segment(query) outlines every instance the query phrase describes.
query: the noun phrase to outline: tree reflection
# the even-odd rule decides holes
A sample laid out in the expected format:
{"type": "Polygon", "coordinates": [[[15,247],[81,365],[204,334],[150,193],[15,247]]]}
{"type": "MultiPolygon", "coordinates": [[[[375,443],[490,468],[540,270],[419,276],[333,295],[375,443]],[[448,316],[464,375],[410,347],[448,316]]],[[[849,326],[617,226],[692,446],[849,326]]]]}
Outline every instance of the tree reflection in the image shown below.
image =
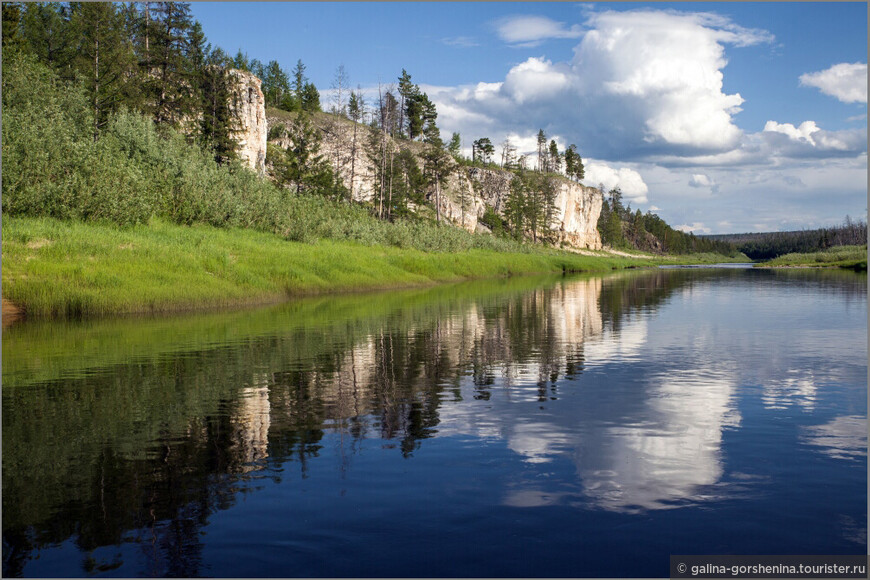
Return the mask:
{"type": "MultiPolygon", "coordinates": [[[[123,566],[122,560],[95,557],[99,548],[134,542],[140,549],[140,572],[145,575],[186,577],[213,573],[203,568],[202,533],[213,513],[229,508],[263,476],[278,481],[294,468],[303,479],[327,446],[337,443],[341,471],[346,474],[363,442],[372,439],[410,459],[448,424],[451,431],[504,429],[509,446],[531,463],[547,462],[555,450],[572,446],[590,497],[617,510],[631,503],[651,507],[684,497],[695,484],[715,482],[720,425],[731,420],[729,390],[702,389],[687,379],[679,384],[662,377],[636,402],[604,398],[578,410],[564,409],[572,422],[595,419],[593,413],[655,419],[625,430],[590,432],[582,442],[560,432],[557,424],[481,416],[501,399],[547,405],[557,402],[569,386],[608,355],[602,338],[619,334],[624,342],[644,326],[638,318],[663,306],[677,292],[691,292],[718,277],[740,277],[742,272],[649,271],[560,280],[543,288],[506,287],[481,293],[411,293],[387,307],[354,297],[283,307],[272,312],[274,327],[261,321],[258,333],[226,341],[210,336],[185,341],[198,347],[155,354],[54,379],[3,391],[3,574],[18,577],[39,548],[72,540],[83,555],[80,572],[92,575],[123,566]],[[703,480],[664,476],[671,484],[670,496],[657,493],[655,476],[632,472],[631,483],[612,476],[627,456],[635,471],[653,470],[678,447],[693,446],[695,429],[705,450],[693,465],[704,468],[703,480]],[[684,407],[697,409],[680,420],[672,421],[684,407]],[[467,398],[480,406],[444,405],[467,398]]],[[[555,496],[524,489],[515,501],[532,506],[555,496]]],[[[105,343],[119,334],[117,322],[106,323],[105,343]]],[[[843,291],[856,293],[850,278],[843,291]]],[[[100,325],[85,329],[91,339],[100,325]]],[[[70,329],[70,344],[81,341],[70,329]]]]}

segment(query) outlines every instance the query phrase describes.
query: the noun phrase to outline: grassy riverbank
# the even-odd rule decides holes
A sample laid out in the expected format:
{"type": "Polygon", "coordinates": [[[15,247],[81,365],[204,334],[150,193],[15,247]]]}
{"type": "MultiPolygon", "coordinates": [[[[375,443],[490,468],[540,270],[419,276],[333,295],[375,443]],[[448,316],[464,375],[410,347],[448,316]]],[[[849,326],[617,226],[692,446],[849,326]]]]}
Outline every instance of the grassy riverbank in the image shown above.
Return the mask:
{"type": "Polygon", "coordinates": [[[291,296],[432,285],[443,282],[536,273],[572,271],[602,271],[661,263],[656,259],[601,255],[587,256],[540,248],[524,254],[478,249],[456,252],[426,252],[414,249],[321,240],[315,243],[291,242],[273,234],[238,228],[216,228],[204,225],[180,226],[154,219],[149,224],[124,228],[50,218],[4,217],[2,233],[3,251],[3,297],[34,318],[55,318],[139,312],[164,312],[276,301],[291,296]]]}
{"type": "Polygon", "coordinates": [[[830,248],[824,251],[808,253],[792,253],[780,256],[769,261],[758,264],[756,267],[836,267],[863,271],[867,271],[867,245],[861,246],[841,246],[830,248]]]}

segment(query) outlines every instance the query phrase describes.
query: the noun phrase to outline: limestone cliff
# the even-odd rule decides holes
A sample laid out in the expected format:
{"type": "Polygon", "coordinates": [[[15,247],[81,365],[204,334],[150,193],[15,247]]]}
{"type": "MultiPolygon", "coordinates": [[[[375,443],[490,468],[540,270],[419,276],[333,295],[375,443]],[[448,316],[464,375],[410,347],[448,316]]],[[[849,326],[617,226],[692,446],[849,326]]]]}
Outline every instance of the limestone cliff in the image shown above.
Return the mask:
{"type": "Polygon", "coordinates": [[[230,106],[236,120],[235,138],[239,146],[237,153],[240,159],[251,168],[261,174],[265,173],[265,164],[267,137],[267,126],[264,95],[261,89],[261,79],[248,72],[232,68],[229,72],[233,80],[230,106]]]}
{"type": "MultiPolygon", "coordinates": [[[[556,210],[551,229],[557,232],[559,241],[578,248],[601,249],[602,243],[597,228],[597,223],[603,204],[603,198],[598,188],[588,187],[563,177],[553,177],[557,187],[557,194],[555,202],[556,210]]],[[[472,167],[466,169],[472,190],[465,193],[472,195],[472,199],[481,201],[481,206],[475,205],[471,213],[475,214],[465,227],[473,232],[487,205],[503,216],[505,203],[514,175],[507,171],[472,167]]],[[[458,208],[460,204],[459,187],[447,188],[453,195],[447,197],[448,215],[462,215],[458,208]]]]}
{"type": "MultiPolygon", "coordinates": [[[[468,167],[455,162],[451,158],[449,171],[439,193],[441,217],[471,232],[488,230],[479,221],[490,207],[502,216],[514,174],[509,171],[493,168],[468,167]]],[[[319,113],[313,120],[322,137],[320,153],[340,175],[355,200],[373,202],[379,198],[377,172],[365,151],[365,144],[371,129],[362,125],[357,126],[357,145],[355,155],[351,151],[353,126],[350,121],[319,113]]],[[[599,249],[603,246],[596,225],[604,200],[598,188],[588,187],[560,176],[553,176],[557,188],[556,211],[551,228],[560,242],[578,248],[599,249]]],[[[394,150],[406,149],[412,152],[419,167],[423,167],[423,143],[389,140],[394,150]]],[[[268,125],[287,125],[293,122],[292,116],[284,112],[269,109],[268,125]]],[[[291,144],[285,134],[272,142],[283,149],[291,144]]],[[[434,208],[436,197],[434,189],[426,192],[426,199],[434,208]]]]}
{"type": "Polygon", "coordinates": [[[561,183],[556,200],[557,214],[557,222],[556,227],[559,231],[561,241],[578,248],[602,249],[602,242],[597,227],[598,220],[603,204],[603,196],[597,188],[584,186],[564,179],[561,183]]]}

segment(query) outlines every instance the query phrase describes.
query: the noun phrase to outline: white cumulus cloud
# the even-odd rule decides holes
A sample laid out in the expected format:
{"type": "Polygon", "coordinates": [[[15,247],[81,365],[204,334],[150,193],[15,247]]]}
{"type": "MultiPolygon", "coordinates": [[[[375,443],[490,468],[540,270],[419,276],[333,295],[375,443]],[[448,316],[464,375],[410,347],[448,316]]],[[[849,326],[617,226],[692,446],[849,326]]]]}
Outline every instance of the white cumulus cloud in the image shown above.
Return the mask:
{"type": "Polygon", "coordinates": [[[768,121],[765,125],[763,131],[780,133],[786,135],[792,140],[805,142],[815,146],[815,142],[812,135],[820,130],[814,121],[806,121],[802,123],[797,127],[789,123],[778,123],[774,121],[768,121]]]}
{"type": "Polygon", "coordinates": [[[824,157],[840,155],[856,155],[866,148],[866,129],[858,129],[835,131],[826,131],[822,129],[813,121],[805,121],[796,127],[789,123],[778,123],[774,121],[767,121],[760,137],[765,141],[764,154],[768,156],[792,157],[796,158],[807,157],[824,157]],[[788,139],[777,138],[778,135],[785,135],[788,139]]]}
{"type": "Polygon", "coordinates": [[[804,74],[800,76],[800,84],[817,88],[825,94],[832,96],[845,103],[867,103],[867,86],[868,80],[866,63],[840,63],[822,71],[804,74]]]}
{"type": "Polygon", "coordinates": [[[664,147],[714,150],[725,150],[735,146],[742,133],[732,120],[732,115],[739,112],[744,99],[738,94],[723,93],[724,43],[749,43],[757,41],[758,34],[741,34],[724,18],[713,19],[711,15],[642,10],[630,12],[607,12],[593,16],[590,23],[593,27],[575,51],[574,63],[583,93],[589,95],[593,108],[606,107],[615,117],[620,109],[627,114],[622,117],[631,122],[621,128],[621,137],[633,140],[637,146],[647,143],[650,150],[664,147]]]}
{"type": "MultiPolygon", "coordinates": [[[[854,214],[866,206],[867,136],[865,117],[852,117],[853,129],[826,130],[819,120],[771,120],[762,127],[742,129],[735,118],[745,101],[736,89],[726,90],[727,54],[742,47],[774,42],[768,31],[741,27],[724,15],[645,8],[621,12],[581,10],[576,23],[515,17],[500,21],[499,36],[510,44],[535,43],[554,38],[579,38],[571,56],[563,60],[542,52],[524,57],[501,73],[477,83],[460,86],[421,87],[437,105],[442,135],[459,130],[467,148],[472,140],[488,136],[497,147],[509,136],[521,155],[535,152],[535,136],[540,128],[562,148],[575,143],[586,165],[586,185],[620,188],[631,205],[662,206],[665,220],[697,230],[750,229],[761,222],[760,214],[776,215],[795,223],[815,223],[805,191],[817,189],[839,196],[825,207],[830,216],[854,214]]],[[[802,76],[801,84],[825,90],[839,98],[866,101],[866,66],[858,63],[802,76]]],[[[770,222],[764,229],[778,229],[782,224],[770,222]]]]}
{"type": "Polygon", "coordinates": [[[606,192],[616,187],[620,189],[626,202],[641,204],[647,203],[648,187],[639,172],[625,167],[615,169],[604,163],[596,161],[588,161],[585,165],[585,174],[584,183],[592,187],[603,185],[606,192]]]}
{"type": "Polygon", "coordinates": [[[544,99],[548,100],[551,96],[560,92],[569,85],[569,77],[570,71],[564,66],[554,66],[551,61],[541,58],[530,58],[524,62],[511,68],[500,88],[513,102],[520,105],[527,101],[544,99]]]}
{"type": "MultiPolygon", "coordinates": [[[[502,79],[428,93],[441,111],[449,105],[492,119],[494,123],[451,126],[451,118],[459,119],[458,113],[439,120],[446,131],[459,130],[500,141],[508,132],[523,134],[543,128],[547,134],[558,131],[567,143],[576,143],[582,155],[630,161],[657,155],[707,155],[728,152],[739,145],[743,133],[732,120],[744,100],[739,94],[726,94],[723,89],[724,48],[727,44],[742,46],[771,40],[769,33],[741,28],[724,17],[703,13],[683,13],[648,9],[638,11],[591,13],[582,25],[582,38],[569,61],[554,61],[542,56],[530,57],[511,68],[502,79]]],[[[581,25],[570,26],[541,17],[511,17],[500,22],[499,35],[511,43],[581,35],[581,25]]]]}

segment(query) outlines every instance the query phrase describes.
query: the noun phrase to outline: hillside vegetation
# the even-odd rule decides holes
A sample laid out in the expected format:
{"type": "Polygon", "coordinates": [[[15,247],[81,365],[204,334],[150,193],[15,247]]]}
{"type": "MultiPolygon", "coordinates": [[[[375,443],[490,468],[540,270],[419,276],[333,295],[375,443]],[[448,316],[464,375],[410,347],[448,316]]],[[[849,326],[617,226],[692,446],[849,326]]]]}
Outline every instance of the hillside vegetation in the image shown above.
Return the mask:
{"type": "Polygon", "coordinates": [[[212,157],[175,129],[157,126],[140,113],[122,110],[110,116],[98,141],[91,134],[93,118],[87,97],[80,85],[63,81],[31,56],[15,55],[3,61],[3,216],[43,216],[127,226],[146,223],[154,217],[179,225],[206,224],[217,227],[249,228],[274,233],[287,240],[311,242],[321,239],[353,241],[367,245],[383,244],[403,248],[453,252],[476,248],[524,253],[534,251],[529,246],[489,236],[476,236],[455,228],[439,227],[430,221],[411,219],[390,222],[374,218],[365,206],[338,202],[314,193],[297,193],[264,180],[237,163],[217,164],[212,157]]]}

